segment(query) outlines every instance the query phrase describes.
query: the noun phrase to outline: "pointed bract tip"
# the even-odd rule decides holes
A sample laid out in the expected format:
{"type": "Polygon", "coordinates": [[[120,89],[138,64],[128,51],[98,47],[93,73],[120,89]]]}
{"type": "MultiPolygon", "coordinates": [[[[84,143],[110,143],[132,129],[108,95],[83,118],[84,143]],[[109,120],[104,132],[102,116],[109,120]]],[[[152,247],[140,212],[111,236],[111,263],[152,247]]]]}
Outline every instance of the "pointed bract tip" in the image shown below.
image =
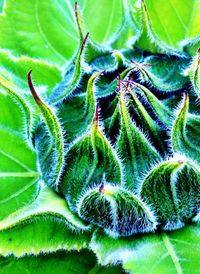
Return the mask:
{"type": "Polygon", "coordinates": [[[28,85],[31,92],[36,102],[36,103],[40,104],[41,102],[41,101],[33,85],[32,79],[31,77],[32,71],[31,69],[28,73],[27,77],[28,79],[28,85]]]}
{"type": "Polygon", "coordinates": [[[180,159],[177,161],[179,164],[182,164],[186,161],[184,159],[180,159]]]}
{"type": "Polygon", "coordinates": [[[185,163],[186,161],[187,163],[187,158],[183,155],[177,154],[179,155],[175,155],[172,160],[174,163],[177,163],[181,165],[185,163]]]}
{"type": "Polygon", "coordinates": [[[89,33],[88,31],[84,38],[81,46],[81,53],[82,53],[87,41],[89,34],[89,33]]]}
{"type": "Polygon", "coordinates": [[[185,92],[184,95],[184,101],[187,101],[189,98],[188,92],[185,92]]]}
{"type": "Polygon", "coordinates": [[[105,189],[104,188],[104,182],[102,182],[99,188],[99,192],[102,193],[104,193],[105,189]]]}
{"type": "Polygon", "coordinates": [[[114,50],[110,53],[114,56],[121,53],[120,52],[119,50],[118,50],[114,50]]]}
{"type": "Polygon", "coordinates": [[[97,127],[98,126],[99,114],[98,113],[99,109],[98,108],[98,104],[96,104],[95,115],[94,116],[93,125],[94,123],[97,127]]]}
{"type": "Polygon", "coordinates": [[[75,13],[77,13],[79,9],[79,6],[76,0],[75,5],[75,13]]]}
{"type": "Polygon", "coordinates": [[[120,91],[121,87],[121,83],[120,74],[119,72],[117,78],[118,87],[118,91],[120,91]]]}
{"type": "Polygon", "coordinates": [[[104,75],[105,71],[106,70],[101,70],[103,71],[97,71],[93,73],[93,77],[95,78],[99,76],[104,75]]]}

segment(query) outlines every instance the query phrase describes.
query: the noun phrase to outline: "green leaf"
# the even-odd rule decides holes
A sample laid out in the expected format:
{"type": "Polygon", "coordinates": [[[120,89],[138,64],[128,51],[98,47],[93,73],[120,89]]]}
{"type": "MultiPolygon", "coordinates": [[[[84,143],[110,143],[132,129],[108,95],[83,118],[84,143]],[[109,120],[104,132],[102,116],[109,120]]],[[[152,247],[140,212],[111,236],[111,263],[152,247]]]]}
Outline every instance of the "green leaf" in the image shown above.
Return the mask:
{"type": "Polygon", "coordinates": [[[117,35],[118,36],[116,40],[112,43],[112,47],[115,49],[121,49],[126,47],[130,48],[135,42],[139,37],[141,33],[140,32],[140,11],[138,3],[139,2],[134,0],[130,1],[124,0],[123,3],[124,8],[124,12],[122,17],[123,21],[121,28],[121,29],[118,30],[117,35]]]}
{"type": "Polygon", "coordinates": [[[101,0],[101,1],[94,3],[94,2],[90,4],[88,1],[85,1],[85,7],[83,12],[83,16],[89,31],[93,40],[102,44],[108,44],[112,41],[115,40],[117,30],[122,26],[124,16],[123,5],[123,1],[119,1],[113,0],[109,1],[105,0],[101,0]]]}
{"type": "Polygon", "coordinates": [[[0,222],[0,254],[5,255],[12,253],[18,257],[24,254],[38,254],[42,252],[50,252],[62,249],[66,250],[86,248],[90,235],[87,233],[79,233],[83,230],[88,230],[90,227],[84,224],[82,220],[81,220],[70,211],[64,199],[60,197],[49,188],[41,185],[41,188],[38,195],[32,203],[17,210],[16,210],[0,222]]]}
{"type": "Polygon", "coordinates": [[[51,0],[43,2],[35,0],[31,2],[27,2],[22,0],[18,1],[10,0],[6,5],[4,11],[0,18],[0,25],[2,32],[0,38],[0,43],[2,48],[11,50],[14,55],[25,55],[39,59],[43,58],[48,61],[61,65],[65,64],[73,54],[76,46],[77,39],[73,8],[70,2],[63,1],[59,3],[51,0]],[[48,30],[56,30],[56,35],[48,30]],[[21,20],[22,16],[24,20],[21,20]]]}
{"type": "Polygon", "coordinates": [[[192,0],[185,3],[181,0],[172,0],[163,2],[162,0],[142,0],[142,21],[143,25],[142,30],[142,34],[136,45],[141,48],[148,51],[155,53],[167,53],[172,54],[183,55],[184,46],[198,36],[200,32],[199,16],[198,12],[200,8],[200,4],[198,1],[192,0]]]}
{"type": "Polygon", "coordinates": [[[31,138],[32,136],[32,125],[33,127],[32,120],[33,120],[32,117],[31,111],[28,104],[26,102],[24,98],[18,93],[17,88],[8,81],[3,77],[0,74],[0,85],[1,89],[9,94],[21,108],[22,112],[23,110],[24,118],[24,124],[26,131],[25,136],[23,136],[29,140],[30,147],[32,144],[31,138]]]}
{"type": "Polygon", "coordinates": [[[110,274],[114,273],[119,274],[125,273],[120,266],[110,266],[106,267],[102,266],[96,264],[96,260],[95,256],[91,251],[83,250],[79,252],[67,252],[59,251],[55,253],[36,256],[24,256],[17,259],[12,256],[4,257],[0,257],[0,274],[4,274],[13,273],[17,274],[26,273],[35,274],[39,274],[56,273],[54,274],[63,273],[64,270],[68,274],[75,274],[79,273],[86,274],[110,274]]]}
{"type": "Polygon", "coordinates": [[[38,193],[38,189],[37,182],[40,174],[37,172],[36,163],[36,154],[28,145],[28,140],[24,133],[24,123],[25,125],[24,113],[21,108],[21,105],[16,103],[16,98],[13,98],[2,90],[4,93],[0,92],[0,106],[1,110],[0,115],[0,163],[1,161],[0,170],[1,183],[0,190],[0,219],[2,219],[8,215],[26,204],[31,202],[38,193]]]}
{"type": "MultiPolygon", "coordinates": [[[[70,60],[77,49],[78,38],[74,7],[71,1],[63,1],[56,2],[52,0],[45,1],[40,1],[36,0],[29,2],[22,0],[17,1],[11,0],[5,5],[4,12],[0,17],[0,30],[1,28],[0,43],[2,48],[11,50],[14,55],[24,55],[35,58],[40,59],[63,66],[70,60]],[[51,30],[56,30],[56,36],[54,31],[48,31],[51,30]]],[[[116,38],[115,32],[121,27],[123,18],[123,5],[121,1],[112,0],[108,2],[104,0],[97,2],[89,2],[85,0],[78,1],[83,11],[84,17],[86,24],[86,28],[90,33],[92,38],[96,41],[101,43],[108,44],[116,38]]]]}
{"type": "Polygon", "coordinates": [[[117,263],[121,261],[124,269],[130,273],[156,274],[165,273],[168,271],[173,274],[190,273],[198,273],[198,268],[200,241],[199,235],[200,229],[199,225],[190,225],[183,229],[169,233],[160,233],[144,235],[140,235],[132,237],[116,239],[114,240],[103,234],[100,231],[94,234],[93,238],[90,245],[91,249],[97,254],[98,262],[104,265],[111,263],[117,263]]]}
{"type": "Polygon", "coordinates": [[[24,56],[16,58],[10,52],[1,50],[0,53],[1,64],[0,67],[1,74],[5,77],[9,74],[9,80],[17,86],[20,87],[20,91],[24,93],[27,91],[27,75],[28,71],[33,70],[33,75],[36,83],[39,85],[42,92],[46,91],[49,95],[56,84],[58,84],[61,80],[61,72],[59,68],[44,61],[32,59],[24,56]]]}

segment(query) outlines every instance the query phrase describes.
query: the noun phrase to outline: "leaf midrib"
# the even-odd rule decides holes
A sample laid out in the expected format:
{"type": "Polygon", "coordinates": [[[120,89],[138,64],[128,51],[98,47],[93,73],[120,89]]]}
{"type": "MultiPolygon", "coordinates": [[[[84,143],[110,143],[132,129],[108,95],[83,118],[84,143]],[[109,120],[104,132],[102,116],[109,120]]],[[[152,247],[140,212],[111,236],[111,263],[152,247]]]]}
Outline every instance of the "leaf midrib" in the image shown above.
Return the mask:
{"type": "Polygon", "coordinates": [[[66,62],[67,61],[63,55],[58,52],[50,42],[49,40],[44,33],[41,27],[40,20],[39,21],[38,6],[38,0],[37,0],[35,6],[35,11],[34,15],[35,13],[36,24],[38,27],[39,32],[44,40],[55,55],[59,57],[58,58],[64,62],[66,62]]]}
{"type": "Polygon", "coordinates": [[[22,188],[8,197],[2,200],[0,200],[0,204],[1,204],[5,203],[14,198],[18,196],[22,193],[27,190],[37,182],[38,178],[35,178],[33,181],[32,179],[30,183],[26,185],[22,188]]]}
{"type": "Polygon", "coordinates": [[[179,259],[171,242],[170,241],[170,240],[166,233],[161,233],[161,237],[163,241],[168,253],[172,260],[176,270],[177,274],[183,274],[182,268],[180,264],[179,259]]]}
{"type": "Polygon", "coordinates": [[[0,154],[1,154],[14,162],[24,169],[28,172],[35,172],[32,170],[26,165],[17,159],[15,158],[11,155],[7,153],[0,149],[0,154]]]}
{"type": "Polygon", "coordinates": [[[40,174],[38,172],[34,172],[35,171],[31,172],[0,172],[0,177],[15,177],[26,178],[30,178],[39,177],[40,174]]]}

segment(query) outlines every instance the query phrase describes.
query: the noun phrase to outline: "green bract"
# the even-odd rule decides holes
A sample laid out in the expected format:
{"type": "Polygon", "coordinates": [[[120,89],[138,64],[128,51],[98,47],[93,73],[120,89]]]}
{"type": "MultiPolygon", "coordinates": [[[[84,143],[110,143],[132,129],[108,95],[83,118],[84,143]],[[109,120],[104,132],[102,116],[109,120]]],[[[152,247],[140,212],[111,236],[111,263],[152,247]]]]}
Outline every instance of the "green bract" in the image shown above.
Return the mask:
{"type": "Polygon", "coordinates": [[[199,107],[200,85],[199,29],[196,24],[198,4],[195,0],[186,5],[193,7],[193,24],[190,13],[180,1],[170,1],[171,5],[160,0],[122,1],[102,1],[97,15],[98,3],[91,5],[86,1],[79,1],[83,7],[83,17],[76,2],[74,12],[69,1],[27,1],[6,1],[4,12],[0,17],[0,25],[3,30],[0,41],[3,48],[0,52],[0,149],[0,273],[14,273],[20,269],[34,273],[54,271],[58,273],[122,273],[123,269],[132,273],[166,273],[170,267],[173,273],[192,273],[198,270],[196,263],[199,259],[196,251],[199,247],[200,181],[200,114],[199,107]],[[30,47],[20,42],[23,36],[23,31],[28,33],[30,47]],[[21,13],[26,14],[25,18],[32,28],[18,20],[21,13]],[[49,32],[48,28],[58,28],[57,37],[49,32]],[[171,14],[170,23],[162,19],[167,12],[171,14]],[[12,20],[16,20],[16,32],[12,32],[12,20]],[[109,14],[110,20],[104,20],[102,14],[109,14]],[[35,272],[38,264],[42,264],[40,271],[35,272]],[[94,19],[102,24],[98,29],[94,19]],[[44,264],[44,256],[48,256],[48,263],[44,264]],[[178,34],[173,33],[176,24],[178,34]],[[93,252],[99,260],[97,265],[93,252]],[[161,11],[161,6],[165,7],[165,12],[161,11]],[[119,267],[111,264],[122,264],[119,267]]]}

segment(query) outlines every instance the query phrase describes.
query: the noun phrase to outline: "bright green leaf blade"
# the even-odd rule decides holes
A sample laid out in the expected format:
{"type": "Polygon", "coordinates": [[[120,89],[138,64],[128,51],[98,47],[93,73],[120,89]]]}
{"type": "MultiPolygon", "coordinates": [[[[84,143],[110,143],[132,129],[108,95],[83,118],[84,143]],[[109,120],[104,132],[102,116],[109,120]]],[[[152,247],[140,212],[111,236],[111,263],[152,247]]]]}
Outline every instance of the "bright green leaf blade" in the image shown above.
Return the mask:
{"type": "Polygon", "coordinates": [[[76,24],[74,20],[73,8],[71,3],[63,1],[59,3],[51,0],[47,1],[38,1],[36,0],[29,2],[21,0],[16,2],[11,0],[12,1],[7,2],[4,11],[5,14],[1,15],[0,20],[0,26],[1,30],[0,43],[2,48],[9,49],[16,55],[21,55],[21,54],[40,59],[41,58],[60,65],[65,64],[73,54],[77,42],[76,29],[76,24]],[[56,30],[56,35],[54,35],[54,31],[48,31],[50,30],[56,30]],[[22,16],[24,20],[21,20],[22,16]]]}
{"type": "MultiPolygon", "coordinates": [[[[55,63],[59,65],[65,65],[70,60],[77,49],[78,45],[78,36],[75,18],[74,5],[74,1],[55,1],[51,0],[45,1],[40,1],[36,0],[29,2],[23,0],[17,1],[12,0],[7,2],[3,13],[0,17],[0,30],[1,28],[0,43],[2,48],[11,50],[14,55],[24,55],[39,59],[43,58],[47,61],[55,63]]],[[[122,1],[114,0],[110,1],[102,0],[99,2],[89,2],[82,0],[78,2],[83,11],[83,15],[86,23],[86,28],[95,41],[107,44],[116,37],[115,32],[121,27],[122,23],[123,6],[122,1]]]]}
{"type": "Polygon", "coordinates": [[[144,0],[144,7],[143,11],[144,25],[143,32],[140,38],[137,43],[137,46],[148,51],[155,53],[161,53],[165,52],[173,54],[173,53],[182,54],[185,43],[189,43],[189,41],[198,36],[200,32],[199,15],[200,4],[199,1],[193,0],[185,3],[181,0],[172,0],[163,2],[162,0],[144,0]]]}
{"type": "Polygon", "coordinates": [[[127,47],[130,48],[140,36],[140,11],[138,3],[139,2],[134,0],[128,1],[129,0],[125,0],[121,2],[123,2],[124,8],[123,21],[121,29],[118,30],[118,36],[116,40],[113,44],[112,42],[112,47],[115,49],[119,49],[127,47]]]}
{"type": "Polygon", "coordinates": [[[13,252],[17,256],[21,256],[24,254],[38,254],[42,252],[50,252],[62,249],[67,250],[76,249],[78,250],[87,247],[87,243],[90,238],[89,233],[81,233],[84,229],[88,230],[89,226],[85,225],[81,220],[70,211],[64,199],[60,197],[47,187],[42,187],[36,199],[29,205],[25,206],[11,214],[0,222],[0,252],[3,256],[13,252]]]}
{"type": "Polygon", "coordinates": [[[28,143],[25,136],[23,128],[25,122],[23,118],[25,116],[20,108],[12,98],[6,94],[0,93],[0,105],[1,109],[0,122],[0,176],[1,180],[0,193],[0,220],[9,214],[18,209],[26,204],[31,202],[37,194],[38,190],[37,181],[39,174],[36,167],[36,154],[28,147],[28,143]]]}
{"type": "Polygon", "coordinates": [[[51,93],[52,89],[61,81],[61,72],[57,66],[46,63],[48,62],[33,59],[24,56],[16,58],[10,53],[6,51],[0,50],[0,56],[1,62],[0,69],[1,73],[5,76],[9,74],[12,79],[9,80],[22,89],[24,92],[27,91],[27,73],[31,70],[33,70],[33,74],[35,82],[40,86],[41,91],[47,91],[47,94],[51,93]]]}
{"type": "Polygon", "coordinates": [[[30,256],[26,256],[17,259],[12,256],[4,257],[0,257],[0,274],[9,274],[13,273],[18,274],[24,273],[35,274],[47,274],[51,273],[60,274],[64,273],[71,274],[79,274],[77,273],[86,274],[120,274],[125,273],[120,266],[110,266],[106,267],[97,265],[95,255],[87,250],[83,250],[79,252],[67,252],[59,251],[55,253],[36,256],[34,257],[30,256]]]}
{"type": "Polygon", "coordinates": [[[89,1],[85,1],[85,6],[83,15],[84,15],[86,26],[88,26],[88,30],[91,34],[92,39],[95,41],[102,43],[107,43],[115,38],[115,32],[121,27],[123,19],[123,1],[115,0],[108,1],[106,0],[102,0],[97,3],[90,3],[89,1]],[[96,19],[92,21],[92,17],[96,19]]]}
{"type": "Polygon", "coordinates": [[[25,130],[24,138],[29,140],[29,144],[32,148],[32,132],[33,120],[31,111],[29,106],[23,97],[23,96],[20,95],[18,90],[16,86],[12,85],[12,83],[8,81],[3,77],[0,74],[0,88],[1,88],[3,92],[5,92],[14,100],[16,104],[19,104],[23,113],[24,119],[24,132],[25,130]]]}
{"type": "Polygon", "coordinates": [[[4,11],[3,10],[4,0],[0,0],[0,12],[4,11]]]}
{"type": "Polygon", "coordinates": [[[100,232],[95,233],[90,245],[91,249],[97,254],[98,262],[104,265],[121,261],[125,270],[131,273],[155,274],[166,273],[177,274],[188,273],[198,273],[199,269],[199,262],[200,256],[198,251],[200,247],[200,225],[190,225],[183,229],[170,233],[161,233],[137,236],[127,238],[115,239],[113,242],[113,239],[106,236],[100,232]]]}

